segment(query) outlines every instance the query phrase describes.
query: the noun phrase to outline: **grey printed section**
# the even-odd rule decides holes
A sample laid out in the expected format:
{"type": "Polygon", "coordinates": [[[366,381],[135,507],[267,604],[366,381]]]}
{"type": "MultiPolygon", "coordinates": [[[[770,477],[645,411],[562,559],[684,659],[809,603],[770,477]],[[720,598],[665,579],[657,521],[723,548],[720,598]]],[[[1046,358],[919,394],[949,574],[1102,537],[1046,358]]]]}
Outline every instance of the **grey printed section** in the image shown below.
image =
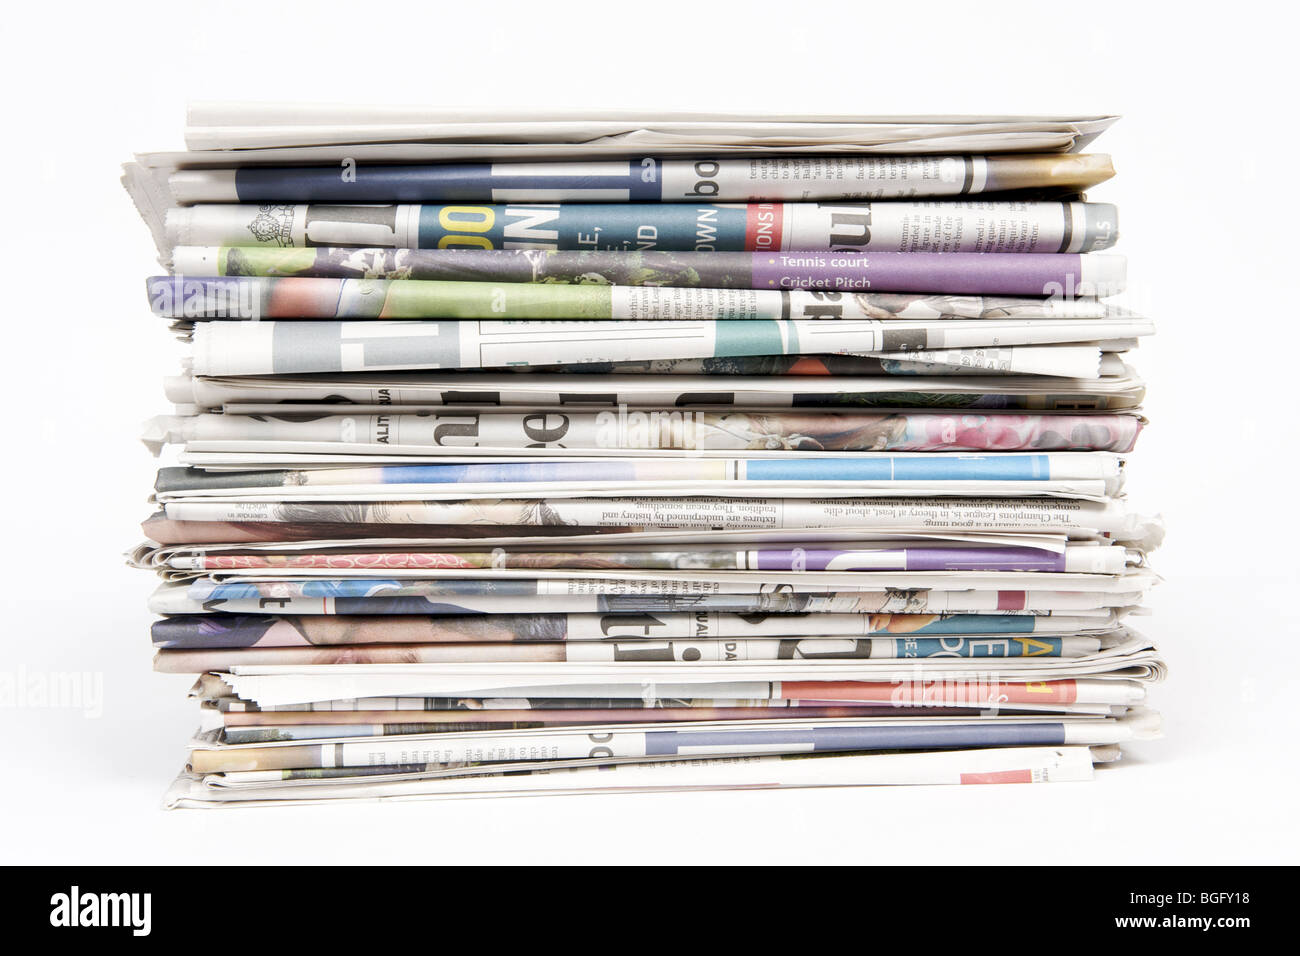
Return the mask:
{"type": "Polygon", "coordinates": [[[388,367],[406,365],[414,362],[423,367],[437,368],[456,367],[460,366],[455,323],[438,323],[441,332],[444,328],[448,334],[435,336],[395,336],[364,340],[365,367],[388,367]]]}
{"type": "Polygon", "coordinates": [[[1118,211],[1116,205],[1101,203],[1079,204],[1084,214],[1085,225],[1083,240],[1073,251],[1086,252],[1110,248],[1116,243],[1118,236],[1118,211]]]}
{"type": "Polygon", "coordinates": [[[930,347],[928,332],[924,329],[908,330],[893,330],[886,328],[882,338],[882,350],[887,351],[907,351],[923,349],[930,347]]]}
{"type": "Polygon", "coordinates": [[[458,323],[449,321],[412,323],[412,333],[418,328],[420,334],[404,334],[401,326],[391,326],[386,334],[378,335],[354,323],[332,322],[274,322],[272,363],[275,374],[354,371],[370,369],[406,368],[455,368],[460,366],[458,323]]]}
{"type": "Polygon", "coordinates": [[[273,370],[277,374],[311,371],[342,371],[341,342],[342,322],[275,322],[273,330],[273,351],[272,358],[273,370]]]}

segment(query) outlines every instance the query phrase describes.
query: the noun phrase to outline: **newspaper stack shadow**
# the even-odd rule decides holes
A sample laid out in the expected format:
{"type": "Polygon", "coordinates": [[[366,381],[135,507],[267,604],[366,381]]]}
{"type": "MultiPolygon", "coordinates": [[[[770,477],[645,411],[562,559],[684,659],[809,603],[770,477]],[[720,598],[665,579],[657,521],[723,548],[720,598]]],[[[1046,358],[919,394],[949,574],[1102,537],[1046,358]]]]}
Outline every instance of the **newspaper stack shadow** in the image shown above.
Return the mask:
{"type": "Polygon", "coordinates": [[[1080,152],[1113,117],[762,117],[727,115],[539,115],[252,105],[192,109],[187,152],[142,154],[123,180],[158,242],[166,273],[146,280],[148,305],[187,346],[183,373],[165,381],[173,412],[146,425],[145,443],[174,462],[160,469],[135,563],[162,578],[151,600],[157,671],[193,673],[202,721],[165,805],[204,808],[335,800],[809,786],[1024,783],[1085,780],[1126,742],[1159,735],[1145,693],[1166,671],[1154,646],[1129,624],[1156,578],[1146,560],[1163,531],[1124,497],[1126,463],[1142,429],[1143,384],[1125,360],[1152,322],[1115,302],[1126,278],[1114,207],[1083,195],[1113,174],[1109,156],[1080,152]]]}

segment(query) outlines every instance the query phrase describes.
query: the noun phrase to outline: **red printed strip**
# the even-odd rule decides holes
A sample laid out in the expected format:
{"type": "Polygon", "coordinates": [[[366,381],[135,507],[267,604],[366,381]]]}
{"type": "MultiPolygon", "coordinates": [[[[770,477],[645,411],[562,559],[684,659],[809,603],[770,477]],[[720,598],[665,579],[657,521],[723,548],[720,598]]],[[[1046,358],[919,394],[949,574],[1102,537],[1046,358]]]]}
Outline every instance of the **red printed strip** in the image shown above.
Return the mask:
{"type": "Polygon", "coordinates": [[[784,203],[752,203],[747,206],[745,248],[757,252],[778,251],[782,250],[783,217],[784,203]]]}
{"type": "Polygon", "coordinates": [[[961,773],[960,778],[960,784],[994,784],[1017,783],[1033,783],[1032,771],[1025,769],[1023,770],[1013,770],[977,773],[961,773]]]}
{"type": "Polygon", "coordinates": [[[930,681],[870,682],[852,681],[830,682],[806,681],[781,681],[775,698],[782,699],[870,702],[900,706],[987,706],[1001,703],[1038,704],[1068,704],[1077,702],[1077,686],[1074,680],[1026,682],[999,682],[972,680],[938,680],[930,681]]]}
{"type": "Polygon", "coordinates": [[[1024,610],[1026,606],[1026,591],[998,591],[998,602],[997,606],[999,610],[1024,610]]]}

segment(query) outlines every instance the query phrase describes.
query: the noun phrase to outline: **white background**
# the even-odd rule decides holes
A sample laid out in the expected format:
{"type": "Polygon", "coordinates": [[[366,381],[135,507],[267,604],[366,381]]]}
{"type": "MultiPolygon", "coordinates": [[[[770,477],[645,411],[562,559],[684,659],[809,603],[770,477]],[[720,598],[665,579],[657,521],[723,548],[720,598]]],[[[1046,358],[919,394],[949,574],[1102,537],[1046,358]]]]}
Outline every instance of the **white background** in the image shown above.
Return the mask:
{"type": "Polygon", "coordinates": [[[1296,862],[1297,576],[1292,561],[1297,433],[1295,296],[1297,148],[1291,35],[1265,5],[768,3],[251,3],[23,6],[6,12],[4,195],[4,359],[3,662],[13,675],[86,670],[104,675],[103,716],[34,708],[0,708],[2,855],[14,862],[576,862],[933,863],[1296,862]],[[1151,696],[1166,717],[1166,739],[1142,745],[1091,784],[552,798],[222,812],[163,812],[157,808],[195,718],[185,678],[151,674],[146,597],[153,581],[124,567],[119,554],[138,540],[154,463],[136,438],[140,421],[165,409],[160,378],[176,371],[180,351],[146,309],[142,279],[155,270],[153,246],[116,179],[133,150],[179,148],[188,99],[255,99],[556,107],[605,106],[864,113],[1123,113],[1126,118],[1092,148],[1113,154],[1120,175],[1091,196],[1118,203],[1132,282],[1161,329],[1135,356],[1151,387],[1146,431],[1130,471],[1134,505],[1165,514],[1170,534],[1155,563],[1167,580],[1153,595],[1146,628],[1165,651],[1173,676],[1151,696]]]}

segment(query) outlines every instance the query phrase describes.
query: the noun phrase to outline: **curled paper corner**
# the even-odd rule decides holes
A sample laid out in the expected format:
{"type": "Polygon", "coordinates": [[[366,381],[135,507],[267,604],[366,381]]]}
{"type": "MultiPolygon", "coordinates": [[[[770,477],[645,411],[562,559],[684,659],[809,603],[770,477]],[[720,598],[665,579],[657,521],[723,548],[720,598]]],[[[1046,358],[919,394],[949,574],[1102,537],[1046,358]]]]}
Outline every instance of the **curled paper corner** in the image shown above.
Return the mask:
{"type": "Polygon", "coordinates": [[[145,539],[130,550],[124,553],[124,557],[128,566],[146,570],[152,570],[154,566],[152,558],[158,547],[157,543],[145,539]]]}
{"type": "Polygon", "coordinates": [[[141,440],[150,451],[154,457],[159,457],[164,446],[174,441],[174,437],[181,420],[175,416],[162,415],[149,419],[142,425],[141,440]]]}
{"type": "Polygon", "coordinates": [[[1163,543],[1166,533],[1166,528],[1164,519],[1161,512],[1147,518],[1146,521],[1149,526],[1148,536],[1150,541],[1149,546],[1143,548],[1143,551],[1148,553],[1156,549],[1163,543]]]}
{"type": "Polygon", "coordinates": [[[139,162],[123,164],[121,182],[140,216],[150,231],[161,260],[170,259],[173,244],[166,226],[167,210],[175,205],[167,180],[166,172],[147,167],[139,162]]]}
{"type": "MultiPolygon", "coordinates": [[[[1144,556],[1159,548],[1165,538],[1165,529],[1163,519],[1160,515],[1151,516],[1135,514],[1130,516],[1128,526],[1123,533],[1115,536],[1117,540],[1128,548],[1142,552],[1144,556]]],[[[1145,567],[1145,560],[1139,567],[1145,567]]]]}
{"type": "MultiPolygon", "coordinates": [[[[187,799],[192,798],[197,799],[202,796],[202,785],[200,779],[195,775],[183,771],[170,785],[161,800],[161,809],[172,810],[187,806],[204,806],[208,804],[196,803],[184,803],[187,799]]],[[[215,807],[220,804],[210,804],[215,807]]]]}
{"type": "Polygon", "coordinates": [[[1123,755],[1121,747],[1116,744],[1110,744],[1106,745],[1095,745],[1090,748],[1091,756],[1094,763],[1110,763],[1122,759],[1123,755]]]}
{"type": "MultiPolygon", "coordinates": [[[[1066,152],[1081,153],[1103,133],[1122,118],[1122,114],[1116,113],[1112,114],[1108,113],[1098,116],[1090,128],[1077,127],[1066,152]]],[[[1108,154],[1097,154],[1105,157],[1114,176],[1113,164],[1108,154]]]]}
{"type": "Polygon", "coordinates": [[[1146,708],[1134,708],[1123,720],[1129,727],[1132,732],[1134,739],[1156,739],[1163,736],[1163,723],[1161,714],[1157,711],[1146,708]]]}

